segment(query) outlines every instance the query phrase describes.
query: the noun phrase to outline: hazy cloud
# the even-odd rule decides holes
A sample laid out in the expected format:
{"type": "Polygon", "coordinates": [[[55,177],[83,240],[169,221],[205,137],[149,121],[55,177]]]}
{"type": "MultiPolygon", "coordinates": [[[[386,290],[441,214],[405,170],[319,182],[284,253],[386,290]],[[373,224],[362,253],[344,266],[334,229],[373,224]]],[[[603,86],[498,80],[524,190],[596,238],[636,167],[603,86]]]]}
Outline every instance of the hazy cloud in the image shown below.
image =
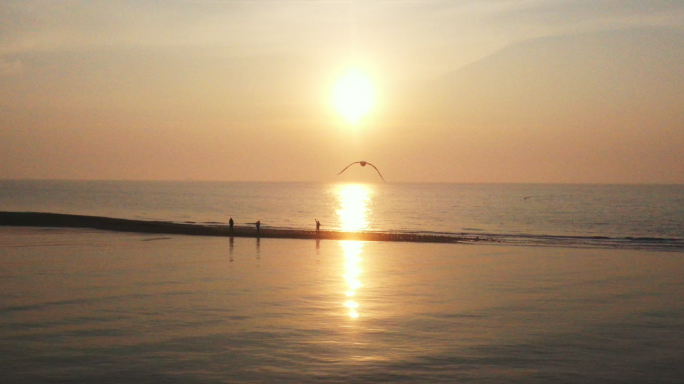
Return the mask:
{"type": "Polygon", "coordinates": [[[521,6],[509,8],[497,16],[501,20],[513,21],[527,25],[562,26],[566,27],[571,26],[582,29],[601,29],[630,26],[684,26],[684,1],[660,0],[647,1],[639,0],[574,0],[552,1],[523,1],[521,6]]]}
{"type": "Polygon", "coordinates": [[[0,76],[2,77],[14,75],[22,72],[23,68],[22,61],[18,60],[9,61],[2,58],[0,58],[0,76]]]}
{"type": "Polygon", "coordinates": [[[376,66],[392,66],[397,73],[424,73],[430,76],[452,70],[492,53],[506,45],[532,38],[643,25],[674,25],[684,28],[684,2],[661,0],[522,0],[320,1],[88,1],[64,0],[60,1],[5,1],[0,3],[0,55],[53,51],[78,51],[100,49],[127,49],[132,47],[175,48],[202,47],[214,49],[216,54],[235,57],[287,53],[307,56],[344,55],[351,56],[355,53],[377,61],[376,66]]]}

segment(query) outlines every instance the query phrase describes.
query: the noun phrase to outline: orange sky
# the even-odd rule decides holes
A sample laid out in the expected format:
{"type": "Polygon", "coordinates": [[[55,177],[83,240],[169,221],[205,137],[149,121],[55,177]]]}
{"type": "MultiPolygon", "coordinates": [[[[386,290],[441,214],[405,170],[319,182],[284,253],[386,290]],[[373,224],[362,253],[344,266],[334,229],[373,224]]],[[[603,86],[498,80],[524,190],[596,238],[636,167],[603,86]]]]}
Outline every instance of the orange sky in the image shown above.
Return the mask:
{"type": "Polygon", "coordinates": [[[684,29],[684,3],[672,1],[544,0],[528,1],[466,0],[462,1],[322,1],[173,1],[167,2],[3,1],[0,5],[0,178],[296,181],[377,180],[369,168],[354,167],[338,178],[337,172],[353,161],[365,160],[377,165],[388,182],[684,183],[684,29]],[[352,126],[332,106],[333,85],[354,65],[369,77],[376,97],[369,113],[352,126]]]}

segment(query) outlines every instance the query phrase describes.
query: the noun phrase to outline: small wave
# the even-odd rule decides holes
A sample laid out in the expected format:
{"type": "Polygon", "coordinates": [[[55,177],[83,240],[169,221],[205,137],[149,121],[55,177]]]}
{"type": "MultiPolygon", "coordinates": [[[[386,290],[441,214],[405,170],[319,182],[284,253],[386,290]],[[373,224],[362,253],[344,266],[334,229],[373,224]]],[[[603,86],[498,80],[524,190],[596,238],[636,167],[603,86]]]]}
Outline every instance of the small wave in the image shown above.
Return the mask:
{"type": "Polygon", "coordinates": [[[150,238],[142,239],[141,241],[149,242],[150,241],[165,240],[172,239],[169,237],[156,237],[154,238],[150,238]]]}
{"type": "Polygon", "coordinates": [[[671,238],[667,238],[647,237],[627,237],[623,238],[626,239],[630,241],[651,242],[681,242],[682,240],[683,239],[671,238]]]}
{"type": "Polygon", "coordinates": [[[564,236],[548,235],[518,234],[512,235],[490,234],[489,236],[499,238],[505,243],[514,243],[524,245],[540,245],[553,246],[576,247],[610,248],[633,249],[659,251],[665,251],[684,252],[684,239],[670,238],[640,237],[620,237],[598,236],[564,236]]]}

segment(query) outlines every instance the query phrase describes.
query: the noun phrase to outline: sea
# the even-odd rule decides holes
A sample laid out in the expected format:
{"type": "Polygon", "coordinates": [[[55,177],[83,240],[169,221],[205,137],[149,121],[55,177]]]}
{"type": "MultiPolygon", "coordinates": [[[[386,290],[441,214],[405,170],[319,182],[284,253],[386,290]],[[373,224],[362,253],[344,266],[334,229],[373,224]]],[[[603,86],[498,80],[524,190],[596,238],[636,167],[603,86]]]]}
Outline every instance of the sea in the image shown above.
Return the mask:
{"type": "Polygon", "coordinates": [[[450,244],[426,243],[214,237],[126,233],[70,228],[0,227],[0,383],[681,383],[684,376],[684,185],[367,184],[0,180],[0,211],[48,212],[224,226],[232,216],[238,226],[252,226],[258,219],[264,227],[313,230],[318,219],[324,230],[395,232],[477,237],[496,240],[450,244]]]}
{"type": "Polygon", "coordinates": [[[25,211],[75,214],[146,220],[157,220],[226,226],[231,216],[238,225],[252,226],[258,219],[264,228],[315,229],[315,219],[320,221],[324,230],[370,231],[489,237],[517,244],[538,244],[572,246],[620,247],[644,249],[684,251],[684,185],[569,185],[547,184],[365,184],[134,181],[62,181],[0,180],[0,211],[25,211]]]}

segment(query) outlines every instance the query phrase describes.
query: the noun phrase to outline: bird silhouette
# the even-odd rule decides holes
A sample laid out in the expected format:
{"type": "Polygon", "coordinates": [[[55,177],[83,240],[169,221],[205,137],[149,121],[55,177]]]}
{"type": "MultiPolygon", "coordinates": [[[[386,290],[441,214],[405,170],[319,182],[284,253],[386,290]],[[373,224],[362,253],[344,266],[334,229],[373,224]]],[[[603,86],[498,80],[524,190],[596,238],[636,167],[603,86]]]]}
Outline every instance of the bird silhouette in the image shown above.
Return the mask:
{"type": "Polygon", "coordinates": [[[350,164],[346,167],[339,173],[337,174],[339,175],[345,171],[348,168],[354,164],[359,164],[363,167],[367,166],[365,165],[369,165],[371,166],[376,170],[383,181],[385,182],[385,181],[380,172],[374,165],[368,162],[364,161],[358,161],[350,164]]]}

